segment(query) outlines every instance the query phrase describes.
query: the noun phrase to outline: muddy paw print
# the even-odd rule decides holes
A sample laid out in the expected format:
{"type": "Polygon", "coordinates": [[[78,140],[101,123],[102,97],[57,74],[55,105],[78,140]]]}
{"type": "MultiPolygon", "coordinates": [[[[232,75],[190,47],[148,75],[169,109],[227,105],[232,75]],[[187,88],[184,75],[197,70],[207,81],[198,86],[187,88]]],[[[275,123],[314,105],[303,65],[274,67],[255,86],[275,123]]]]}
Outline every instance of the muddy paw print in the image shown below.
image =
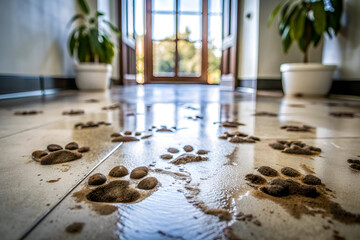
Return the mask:
{"type": "Polygon", "coordinates": [[[233,132],[224,132],[224,134],[220,135],[219,138],[220,139],[228,140],[229,138],[229,142],[234,143],[255,143],[258,141],[260,141],[260,138],[254,136],[250,136],[247,134],[243,133],[239,131],[235,131],[233,132]]]}
{"type": "MultiPolygon", "coordinates": [[[[182,149],[186,152],[180,155],[170,162],[171,163],[175,165],[185,164],[190,162],[194,162],[207,161],[208,159],[207,157],[201,156],[199,155],[203,155],[208,154],[208,152],[210,151],[201,149],[197,151],[197,155],[196,155],[189,152],[195,151],[193,147],[189,145],[185,145],[182,149]]],[[[169,153],[161,155],[160,157],[165,160],[169,160],[173,158],[173,155],[179,153],[180,151],[179,149],[171,147],[171,148],[166,149],[169,153]]]]}
{"type": "Polygon", "coordinates": [[[290,132],[310,132],[316,128],[308,125],[297,126],[299,125],[284,125],[279,128],[282,129],[283,129],[290,132]]]}
{"type": "Polygon", "coordinates": [[[102,125],[107,126],[111,125],[112,124],[104,121],[95,122],[93,121],[89,121],[85,123],[80,122],[75,124],[74,127],[74,128],[79,129],[93,128],[98,127],[102,125]]]}
{"type": "Polygon", "coordinates": [[[286,153],[292,154],[307,155],[316,155],[321,153],[321,149],[313,146],[308,145],[300,141],[292,141],[280,140],[275,141],[277,142],[271,143],[269,145],[270,147],[276,150],[281,150],[281,152],[286,153]]]}
{"type": "Polygon", "coordinates": [[[112,142],[129,142],[140,141],[140,139],[147,139],[153,136],[151,135],[153,134],[143,134],[140,132],[135,132],[134,134],[130,131],[125,131],[122,133],[116,132],[111,134],[112,142]],[[132,136],[133,135],[135,136],[132,136]]]}
{"type": "Polygon", "coordinates": [[[159,181],[154,177],[147,177],[149,170],[147,167],[138,167],[132,170],[129,177],[129,170],[124,166],[120,165],[115,167],[109,172],[108,177],[100,173],[96,173],[89,177],[87,184],[84,190],[82,190],[74,195],[81,200],[85,200],[93,202],[110,203],[133,203],[138,202],[148,197],[155,191],[159,181]]]}
{"type": "Polygon", "coordinates": [[[71,142],[66,145],[64,150],[62,146],[55,144],[49,144],[46,151],[40,150],[35,151],[32,153],[32,157],[34,161],[40,162],[41,165],[47,165],[54,164],[63,163],[79,159],[82,157],[82,153],[84,153],[90,151],[90,147],[80,147],[79,149],[79,145],[75,142],[71,142]]]}
{"type": "Polygon", "coordinates": [[[349,167],[356,170],[360,171],[360,160],[356,159],[349,159],[346,161],[350,164],[349,167]]]}
{"type": "Polygon", "coordinates": [[[63,111],[62,115],[81,115],[85,113],[85,111],[83,110],[75,110],[71,109],[73,110],[63,111]]]}

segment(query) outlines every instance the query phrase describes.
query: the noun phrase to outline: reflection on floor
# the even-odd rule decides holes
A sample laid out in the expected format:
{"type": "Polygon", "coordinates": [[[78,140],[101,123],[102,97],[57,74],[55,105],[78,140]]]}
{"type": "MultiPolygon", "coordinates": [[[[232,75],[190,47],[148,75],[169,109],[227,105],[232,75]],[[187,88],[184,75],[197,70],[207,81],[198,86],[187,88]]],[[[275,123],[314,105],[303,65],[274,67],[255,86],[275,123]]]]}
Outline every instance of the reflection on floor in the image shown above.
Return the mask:
{"type": "Polygon", "coordinates": [[[217,86],[175,85],[117,87],[106,93],[92,93],[69,91],[53,97],[10,100],[0,102],[0,144],[1,148],[0,231],[3,240],[23,237],[30,239],[293,239],[360,239],[360,169],[360,117],[360,102],[330,99],[281,98],[275,95],[257,96],[249,93],[221,92],[217,86]],[[70,142],[76,142],[82,150],[70,142]],[[67,149],[59,150],[67,145],[67,149]]]}

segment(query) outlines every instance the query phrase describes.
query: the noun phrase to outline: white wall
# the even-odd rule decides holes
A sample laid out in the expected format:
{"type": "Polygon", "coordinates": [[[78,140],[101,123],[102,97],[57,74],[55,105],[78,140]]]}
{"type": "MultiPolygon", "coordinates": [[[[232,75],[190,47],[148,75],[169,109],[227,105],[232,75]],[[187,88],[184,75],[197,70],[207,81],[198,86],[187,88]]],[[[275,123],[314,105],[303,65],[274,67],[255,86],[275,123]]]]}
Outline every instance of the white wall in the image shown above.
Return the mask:
{"type": "Polygon", "coordinates": [[[245,0],[239,2],[240,6],[240,16],[239,39],[239,50],[238,73],[238,78],[243,79],[257,79],[258,64],[258,46],[259,14],[259,0],[245,0]],[[251,14],[250,19],[245,15],[251,14]]]}
{"type": "MultiPolygon", "coordinates": [[[[70,58],[67,46],[67,41],[71,30],[67,24],[73,15],[80,11],[75,0],[0,0],[0,74],[61,76],[71,77],[75,74],[73,66],[74,60],[70,58]]],[[[99,4],[97,0],[87,0],[93,14],[99,5],[106,14],[109,14],[109,19],[116,24],[117,20],[117,0],[99,0],[99,4]]],[[[113,77],[118,78],[118,57],[116,57],[113,66],[113,77]]]]}
{"type": "MultiPolygon", "coordinates": [[[[288,54],[283,53],[280,36],[278,32],[276,20],[270,28],[267,27],[268,18],[272,11],[281,0],[242,0],[240,14],[241,23],[239,37],[239,72],[238,77],[241,79],[254,79],[258,78],[267,79],[278,79],[281,77],[280,70],[280,65],[283,63],[302,62],[302,54],[294,42],[288,54]],[[245,16],[249,13],[251,13],[251,18],[249,19],[245,16]]],[[[310,49],[309,56],[309,62],[321,62],[322,50],[322,43],[317,49],[310,49]]]]}
{"type": "Polygon", "coordinates": [[[335,79],[348,80],[360,80],[360,0],[345,0],[345,4],[342,19],[342,29],[339,33],[338,36],[332,39],[326,37],[324,45],[323,60],[323,64],[334,64],[339,66],[340,68],[335,75],[335,79]]]}
{"type": "MultiPolygon", "coordinates": [[[[260,0],[259,27],[258,73],[258,78],[269,79],[279,79],[281,75],[279,68],[282,63],[287,63],[302,62],[303,56],[297,45],[294,41],[287,55],[282,50],[281,38],[278,31],[277,17],[270,28],[267,27],[268,23],[268,19],[270,15],[273,10],[282,0],[260,0]]],[[[322,56],[322,44],[320,44],[315,50],[312,46],[309,50],[309,62],[321,62],[322,56]]]]}

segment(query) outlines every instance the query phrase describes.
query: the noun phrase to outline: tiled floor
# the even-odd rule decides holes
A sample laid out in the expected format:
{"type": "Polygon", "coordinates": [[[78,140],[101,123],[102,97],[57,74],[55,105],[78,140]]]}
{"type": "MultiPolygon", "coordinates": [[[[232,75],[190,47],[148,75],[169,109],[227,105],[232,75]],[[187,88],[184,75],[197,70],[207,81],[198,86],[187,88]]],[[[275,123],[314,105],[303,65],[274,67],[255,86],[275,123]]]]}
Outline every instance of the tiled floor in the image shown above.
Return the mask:
{"type": "MultiPolygon", "coordinates": [[[[241,239],[332,239],[339,236],[349,239],[360,239],[360,223],[342,223],[319,211],[315,214],[301,214],[300,218],[295,218],[288,209],[270,197],[261,198],[257,195],[258,191],[244,179],[247,173],[257,173],[257,168],[266,165],[278,170],[286,166],[294,168],[304,175],[311,169],[329,191],[325,194],[333,202],[339,203],[345,210],[360,215],[360,171],[350,169],[347,159],[360,159],[360,118],[338,118],[329,116],[329,112],[342,111],[360,113],[360,102],[335,99],[293,99],[259,96],[236,92],[221,92],[217,86],[197,86],[149,85],[113,89],[106,93],[65,92],[58,96],[0,101],[0,182],[0,233],[1,239],[101,239],[225,239],[237,236],[241,239]],[[149,175],[158,178],[159,184],[150,196],[139,202],[130,204],[118,203],[94,203],[84,199],[80,201],[74,194],[87,188],[87,179],[93,172],[106,174],[119,163],[131,170],[139,166],[149,166],[149,175]],[[44,148],[51,143],[63,145],[74,140],[82,146],[89,146],[91,151],[83,154],[81,159],[63,164],[41,165],[31,159],[31,152],[44,148]],[[188,144],[197,149],[209,150],[208,161],[176,165],[160,158],[170,146],[182,150],[174,158],[183,153],[182,147],[188,144]],[[322,154],[314,156],[292,155],[272,149],[267,145],[277,139],[299,140],[322,149],[322,154]],[[217,138],[222,132],[235,130],[221,127],[218,123],[226,120],[236,120],[246,125],[237,127],[239,131],[258,137],[262,140],[253,144],[235,144],[217,138]],[[136,142],[122,143],[111,143],[110,133],[125,130],[152,133],[152,137],[136,142]],[[282,124],[309,124],[317,128],[310,132],[288,132],[280,128],[282,124]],[[205,208],[223,208],[231,212],[231,221],[220,221],[219,217],[207,214],[205,208]],[[107,121],[113,125],[86,129],[74,129],[74,123],[87,121],[107,121]],[[66,227],[75,222],[85,223],[81,232],[71,234],[66,231],[66,227]],[[29,116],[14,116],[14,112],[19,110],[42,110],[44,114],[29,116]],[[103,216],[95,209],[109,205],[117,206],[118,210],[103,216]],[[64,116],[61,112],[71,109],[84,109],[86,114],[77,116],[64,116]],[[253,215],[253,221],[236,221],[236,215],[240,212],[253,215]],[[173,133],[149,131],[153,126],[159,128],[163,125],[174,129],[173,133]],[[252,116],[259,111],[278,113],[278,117],[252,116]],[[106,111],[101,108],[116,103],[120,103],[120,109],[106,111]],[[100,102],[88,103],[87,99],[98,99],[100,102]],[[331,103],[341,103],[334,107],[331,103]],[[127,113],[137,113],[131,117],[127,113]]],[[[130,181],[131,187],[135,188],[139,180],[131,180],[128,175],[122,178],[130,181]]]]}

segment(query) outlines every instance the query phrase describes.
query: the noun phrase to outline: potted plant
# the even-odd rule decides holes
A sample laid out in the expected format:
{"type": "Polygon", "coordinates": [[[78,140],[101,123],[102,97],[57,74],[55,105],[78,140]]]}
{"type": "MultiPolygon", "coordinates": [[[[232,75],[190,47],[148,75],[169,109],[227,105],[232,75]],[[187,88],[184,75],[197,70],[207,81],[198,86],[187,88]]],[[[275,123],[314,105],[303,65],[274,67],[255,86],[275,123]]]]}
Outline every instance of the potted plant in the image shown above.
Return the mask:
{"type": "Polygon", "coordinates": [[[101,21],[108,25],[111,30],[118,35],[120,35],[120,31],[112,24],[104,19],[102,19],[104,15],[102,12],[96,11],[95,15],[90,17],[90,10],[88,5],[85,0],[78,0],[77,2],[79,5],[82,12],[81,14],[76,14],[71,18],[70,23],[77,21],[79,24],[75,26],[69,37],[68,44],[70,55],[76,58],[78,62],[75,66],[76,74],[76,85],[81,90],[104,90],[108,88],[110,80],[112,69],[111,63],[114,56],[114,52],[115,46],[111,39],[110,35],[105,28],[101,26],[99,21],[101,21]]]}
{"type": "Polygon", "coordinates": [[[341,27],[340,21],[343,7],[343,0],[285,0],[276,6],[269,18],[268,26],[271,25],[276,15],[280,14],[280,19],[278,27],[284,52],[287,53],[293,42],[297,42],[299,48],[303,54],[303,63],[282,64],[280,68],[282,75],[283,90],[286,95],[326,95],[329,91],[331,86],[333,73],[336,68],[334,65],[324,65],[320,63],[308,63],[308,49],[312,45],[317,48],[325,32],[331,38],[339,32],[341,27]]]}

